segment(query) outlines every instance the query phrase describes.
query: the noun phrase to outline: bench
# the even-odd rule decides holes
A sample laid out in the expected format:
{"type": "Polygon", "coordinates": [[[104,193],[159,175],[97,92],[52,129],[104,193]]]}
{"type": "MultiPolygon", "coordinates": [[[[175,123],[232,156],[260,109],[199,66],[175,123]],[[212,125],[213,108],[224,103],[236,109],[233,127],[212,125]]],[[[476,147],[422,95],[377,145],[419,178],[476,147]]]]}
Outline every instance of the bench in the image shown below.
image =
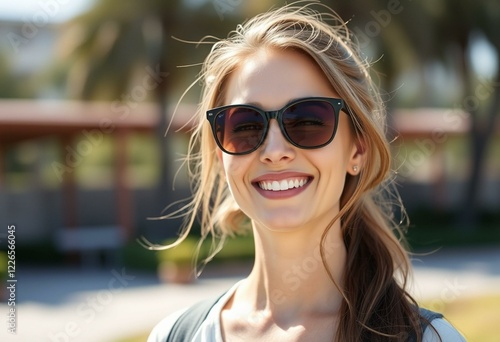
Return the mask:
{"type": "Polygon", "coordinates": [[[100,256],[103,252],[105,256],[105,262],[108,264],[116,264],[118,260],[120,248],[124,245],[124,240],[121,227],[117,226],[85,226],[87,227],[66,228],[59,230],[56,234],[55,241],[56,245],[61,252],[77,252],[81,254],[83,266],[90,267],[100,265],[100,256]]]}

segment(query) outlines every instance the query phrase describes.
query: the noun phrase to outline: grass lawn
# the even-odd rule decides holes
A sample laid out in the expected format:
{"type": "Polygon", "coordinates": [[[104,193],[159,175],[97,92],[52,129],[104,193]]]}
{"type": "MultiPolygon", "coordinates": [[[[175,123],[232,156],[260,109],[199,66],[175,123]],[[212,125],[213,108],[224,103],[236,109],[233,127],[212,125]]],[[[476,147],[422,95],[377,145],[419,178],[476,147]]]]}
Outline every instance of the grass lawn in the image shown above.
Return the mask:
{"type": "MultiPolygon", "coordinates": [[[[459,329],[466,338],[468,342],[498,342],[500,334],[500,295],[478,297],[459,299],[451,302],[445,303],[433,301],[426,301],[421,304],[430,309],[439,310],[455,327],[459,329]]],[[[126,339],[115,342],[142,342],[146,341],[149,332],[145,332],[144,334],[126,339]]]]}
{"type": "Polygon", "coordinates": [[[144,334],[128,338],[129,339],[124,339],[116,341],[114,342],[143,342],[147,341],[147,337],[149,336],[149,332],[144,333],[144,334]]]}

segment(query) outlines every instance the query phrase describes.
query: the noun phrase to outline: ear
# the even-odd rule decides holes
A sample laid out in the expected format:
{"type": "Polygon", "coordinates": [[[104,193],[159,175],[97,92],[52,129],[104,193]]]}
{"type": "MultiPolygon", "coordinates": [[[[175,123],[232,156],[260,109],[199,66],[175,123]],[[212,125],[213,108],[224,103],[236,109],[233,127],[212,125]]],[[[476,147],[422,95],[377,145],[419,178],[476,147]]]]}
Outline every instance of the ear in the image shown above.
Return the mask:
{"type": "Polygon", "coordinates": [[[349,159],[346,172],[351,175],[354,176],[358,176],[365,163],[366,153],[366,146],[364,142],[358,139],[356,139],[351,148],[349,159]]]}

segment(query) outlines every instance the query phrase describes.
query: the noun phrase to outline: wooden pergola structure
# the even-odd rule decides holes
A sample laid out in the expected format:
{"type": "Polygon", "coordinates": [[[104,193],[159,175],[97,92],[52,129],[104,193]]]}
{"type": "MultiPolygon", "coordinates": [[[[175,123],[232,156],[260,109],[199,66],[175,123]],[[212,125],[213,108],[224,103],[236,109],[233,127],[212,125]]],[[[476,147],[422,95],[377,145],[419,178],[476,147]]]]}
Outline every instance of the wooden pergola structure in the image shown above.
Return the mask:
{"type": "Polygon", "coordinates": [[[121,230],[121,237],[124,241],[129,238],[133,228],[133,215],[132,194],[126,183],[125,177],[127,161],[126,145],[125,143],[127,135],[132,132],[155,132],[159,121],[158,105],[151,103],[145,103],[137,104],[133,107],[115,103],[99,102],[64,101],[56,100],[50,101],[22,100],[0,100],[0,189],[5,182],[3,160],[6,146],[28,140],[51,136],[55,137],[61,141],[65,158],[58,163],[66,172],[62,172],[61,180],[63,185],[63,219],[66,229],[71,229],[77,227],[77,207],[76,198],[77,188],[74,177],[74,172],[69,172],[71,161],[71,155],[68,159],[68,150],[64,148],[72,145],[76,137],[86,132],[89,139],[112,135],[116,143],[116,158],[115,171],[116,177],[117,223],[121,230]]]}
{"type": "MultiPolygon", "coordinates": [[[[159,107],[154,103],[135,103],[128,105],[123,103],[67,101],[55,100],[46,101],[26,100],[0,100],[0,190],[4,181],[4,147],[18,142],[50,136],[54,136],[62,142],[63,156],[68,153],[64,148],[72,145],[76,137],[85,132],[113,136],[116,143],[115,183],[117,198],[117,223],[121,230],[121,236],[125,241],[131,236],[133,225],[133,203],[132,194],[126,183],[125,175],[127,162],[126,137],[132,132],[149,132],[153,134],[158,131],[159,117],[159,107]]],[[[397,110],[392,117],[392,128],[396,135],[404,141],[415,141],[419,139],[426,139],[434,144],[435,149],[432,153],[434,172],[433,182],[436,186],[436,199],[445,198],[444,179],[444,156],[443,143],[449,136],[465,135],[470,124],[468,115],[462,111],[424,108],[415,110],[397,110]]],[[[77,189],[73,172],[64,172],[63,183],[63,204],[64,226],[69,230],[78,226],[76,197],[77,189]]],[[[190,129],[189,119],[196,110],[195,106],[180,106],[177,111],[170,131],[190,129]]],[[[61,160],[61,165],[65,165],[66,160],[61,160]]]]}

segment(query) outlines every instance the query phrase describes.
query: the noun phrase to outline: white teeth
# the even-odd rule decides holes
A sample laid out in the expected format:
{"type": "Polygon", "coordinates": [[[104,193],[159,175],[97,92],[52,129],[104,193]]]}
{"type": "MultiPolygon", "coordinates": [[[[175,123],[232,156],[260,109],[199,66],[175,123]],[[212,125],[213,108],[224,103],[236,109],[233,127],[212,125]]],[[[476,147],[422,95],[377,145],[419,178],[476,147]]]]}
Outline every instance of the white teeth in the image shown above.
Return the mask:
{"type": "Polygon", "coordinates": [[[308,182],[308,178],[295,178],[293,179],[286,179],[279,181],[262,181],[258,183],[260,188],[264,190],[275,191],[283,191],[288,190],[294,188],[298,188],[303,186],[308,182]]]}
{"type": "Polygon", "coordinates": [[[272,184],[272,190],[275,191],[279,191],[280,189],[280,185],[277,181],[273,181],[272,184]]]}
{"type": "Polygon", "coordinates": [[[288,188],[288,182],[286,180],[282,180],[280,184],[280,190],[288,190],[289,186],[288,188]]]}

